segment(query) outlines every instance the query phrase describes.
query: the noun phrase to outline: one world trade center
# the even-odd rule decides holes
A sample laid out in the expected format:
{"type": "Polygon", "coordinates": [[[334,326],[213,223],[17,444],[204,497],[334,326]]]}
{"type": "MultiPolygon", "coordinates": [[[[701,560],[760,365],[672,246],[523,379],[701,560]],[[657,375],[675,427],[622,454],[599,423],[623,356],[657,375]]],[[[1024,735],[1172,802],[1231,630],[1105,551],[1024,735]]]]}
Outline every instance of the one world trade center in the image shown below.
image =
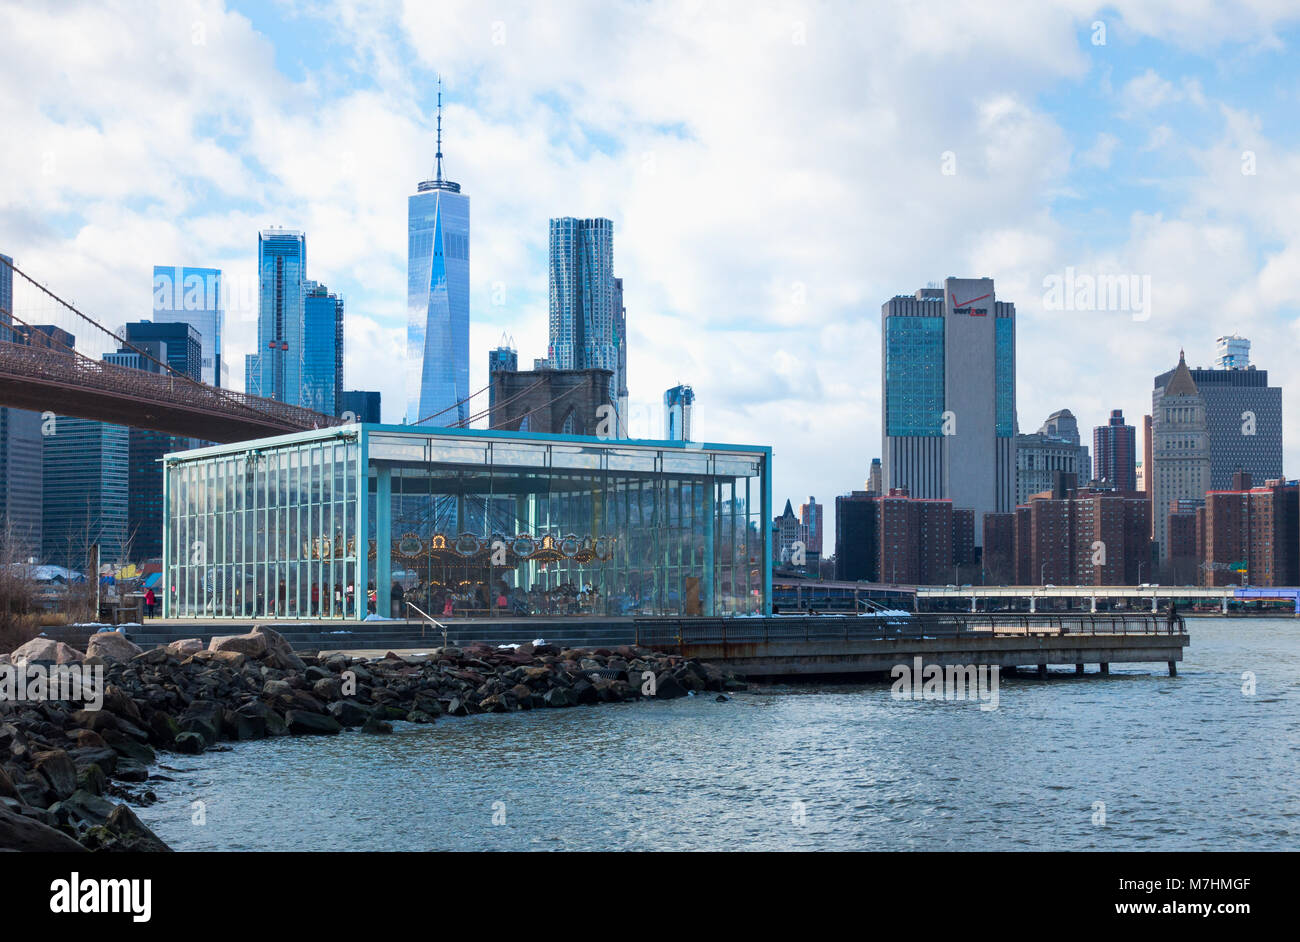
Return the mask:
{"type": "Polygon", "coordinates": [[[443,179],[441,143],[441,89],[439,85],[437,143],[434,179],[423,181],[408,199],[408,290],[407,423],[434,426],[464,425],[469,416],[469,303],[470,198],[461,192],[459,184],[443,179]]]}

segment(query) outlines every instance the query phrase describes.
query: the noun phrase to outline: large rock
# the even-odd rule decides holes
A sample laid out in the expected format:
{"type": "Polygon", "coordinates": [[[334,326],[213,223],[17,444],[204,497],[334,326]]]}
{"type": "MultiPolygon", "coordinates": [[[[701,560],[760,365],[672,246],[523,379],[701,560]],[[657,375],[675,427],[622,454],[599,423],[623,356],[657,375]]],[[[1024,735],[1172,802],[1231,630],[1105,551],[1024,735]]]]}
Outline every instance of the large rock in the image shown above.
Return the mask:
{"type": "Polygon", "coordinates": [[[687,691],[679,681],[665,669],[656,678],[656,687],[655,696],[660,699],[669,699],[687,696],[687,691]]]}
{"type": "Polygon", "coordinates": [[[13,664],[34,663],[60,664],[79,663],[85,661],[85,656],[75,649],[62,642],[56,642],[48,638],[39,637],[27,642],[15,649],[10,656],[13,664]]]}
{"type": "Polygon", "coordinates": [[[14,812],[0,803],[0,849],[29,852],[84,852],[85,848],[63,833],[30,817],[14,812]]]}
{"type": "Polygon", "coordinates": [[[285,716],[285,721],[290,731],[296,734],[336,734],[342,731],[342,727],[336,719],[326,714],[320,714],[299,710],[289,710],[285,716]]]}
{"type": "Polygon", "coordinates": [[[146,826],[142,823],[129,806],[120,803],[112,812],[103,826],[91,828],[85,835],[86,845],[92,849],[114,852],[168,852],[172,850],[146,826]]]}
{"type": "Polygon", "coordinates": [[[98,632],[91,636],[87,648],[87,657],[97,657],[109,662],[117,661],[122,662],[127,661],[144,652],[141,648],[126,638],[124,634],[116,631],[98,632]]]}
{"type": "Polygon", "coordinates": [[[192,638],[174,641],[165,646],[166,653],[170,654],[182,659],[188,658],[194,654],[205,649],[203,642],[198,638],[192,638]]]}
{"type": "Polygon", "coordinates": [[[77,772],[75,763],[65,750],[53,750],[34,754],[33,767],[48,781],[50,790],[60,799],[68,797],[76,790],[77,780],[77,772]]]}
{"type": "Polygon", "coordinates": [[[371,715],[371,711],[352,700],[340,700],[330,704],[328,708],[329,713],[342,725],[346,727],[354,727],[364,725],[371,715]]]}
{"type": "Polygon", "coordinates": [[[293,652],[292,647],[283,636],[271,629],[261,626],[255,626],[252,630],[252,634],[259,634],[264,637],[267,650],[266,661],[271,666],[284,670],[292,670],[303,671],[306,667],[305,662],[293,652]]]}
{"type": "Polygon", "coordinates": [[[240,653],[252,658],[260,658],[267,654],[268,649],[267,640],[265,636],[254,631],[243,635],[221,636],[213,636],[207,649],[214,652],[228,651],[240,653]]]}

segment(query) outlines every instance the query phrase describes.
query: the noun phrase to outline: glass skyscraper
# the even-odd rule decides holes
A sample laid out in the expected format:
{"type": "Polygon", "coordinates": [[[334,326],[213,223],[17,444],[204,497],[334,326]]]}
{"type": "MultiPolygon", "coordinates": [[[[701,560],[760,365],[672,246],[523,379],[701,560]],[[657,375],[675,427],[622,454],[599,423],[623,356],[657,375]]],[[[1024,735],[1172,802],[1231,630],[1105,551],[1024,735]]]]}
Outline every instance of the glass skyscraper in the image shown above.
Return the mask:
{"type": "Polygon", "coordinates": [[[626,437],[626,379],[625,314],[623,306],[623,282],[613,276],[612,253],[613,222],[606,218],[581,219],[563,217],[550,220],[550,248],[549,281],[550,309],[548,358],[553,368],[566,370],[599,368],[612,371],[609,400],[618,407],[620,437],[626,437]]]}
{"type": "Polygon", "coordinates": [[[305,357],[305,234],[299,231],[275,228],[259,232],[259,304],[257,353],[246,356],[245,392],[295,405],[307,406],[303,396],[303,372],[305,357]]]}
{"type": "Polygon", "coordinates": [[[229,368],[223,358],[222,343],[225,313],[221,282],[222,274],[219,269],[166,266],[155,266],[153,272],[153,320],[162,323],[188,323],[199,332],[201,343],[201,380],[207,384],[222,387],[229,387],[229,368]]]}
{"type": "Polygon", "coordinates": [[[446,426],[467,421],[469,414],[469,329],[470,198],[461,192],[459,184],[443,179],[441,143],[441,94],[439,90],[438,137],[434,179],[418,183],[417,193],[408,198],[408,283],[407,422],[413,424],[424,422],[432,426],[446,426]]]}
{"type": "Polygon", "coordinates": [[[956,508],[970,508],[976,513],[975,538],[982,543],[982,515],[1013,510],[1016,499],[1015,304],[995,300],[993,279],[947,278],[943,287],[922,288],[913,296],[897,296],[882,305],[883,489],[907,488],[910,497],[951,499],[956,508]]]}
{"type": "Polygon", "coordinates": [[[338,415],[343,383],[343,332],[344,300],[315,281],[307,281],[304,304],[305,316],[305,343],[302,405],[328,415],[338,415]]]}
{"type": "Polygon", "coordinates": [[[128,427],[60,415],[54,419],[53,434],[43,435],[43,515],[42,536],[44,561],[82,571],[87,565],[89,546],[99,544],[101,564],[126,560],[130,538],[129,522],[128,427]]]}

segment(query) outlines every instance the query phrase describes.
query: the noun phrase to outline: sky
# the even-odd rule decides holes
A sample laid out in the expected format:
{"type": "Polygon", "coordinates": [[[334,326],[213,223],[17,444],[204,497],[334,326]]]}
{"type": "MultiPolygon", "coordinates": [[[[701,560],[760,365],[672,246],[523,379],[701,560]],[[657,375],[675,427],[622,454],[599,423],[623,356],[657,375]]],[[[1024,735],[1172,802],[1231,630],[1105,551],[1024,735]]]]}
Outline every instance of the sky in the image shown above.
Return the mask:
{"type": "MultiPolygon", "coordinates": [[[[1190,365],[1212,365],[1215,337],[1236,331],[1253,341],[1252,361],[1284,388],[1284,416],[1300,416],[1300,65],[1300,5],[1290,0],[1151,0],[1100,5],[1080,0],[777,3],[627,2],[320,2],[0,3],[6,54],[0,57],[0,252],[110,327],[149,316],[154,264],[220,267],[227,281],[226,356],[236,388],[254,343],[257,230],[274,225],[306,231],[308,275],[346,297],[345,387],[382,390],[386,422],[402,417],[405,344],[406,199],[433,170],[436,77],[444,80],[444,170],[471,198],[471,390],[486,386],[488,350],[512,335],[523,367],[547,352],[547,220],[562,215],[613,219],[615,271],[625,281],[633,435],[660,437],[663,389],[683,381],[695,387],[695,438],[774,447],[774,508],[815,495],[832,523],[834,495],[861,488],[880,445],[880,310],[883,302],[949,276],[995,278],[998,298],[1017,304],[1018,427],[1030,433],[1055,409],[1071,408],[1086,436],[1117,407],[1139,428],[1156,374],[1174,366],[1183,347],[1190,365]],[[1069,278],[1123,278],[1141,290],[1125,304],[1064,305],[1050,287],[1069,278]]],[[[1285,434],[1285,472],[1300,476],[1300,437],[1285,434]]]]}

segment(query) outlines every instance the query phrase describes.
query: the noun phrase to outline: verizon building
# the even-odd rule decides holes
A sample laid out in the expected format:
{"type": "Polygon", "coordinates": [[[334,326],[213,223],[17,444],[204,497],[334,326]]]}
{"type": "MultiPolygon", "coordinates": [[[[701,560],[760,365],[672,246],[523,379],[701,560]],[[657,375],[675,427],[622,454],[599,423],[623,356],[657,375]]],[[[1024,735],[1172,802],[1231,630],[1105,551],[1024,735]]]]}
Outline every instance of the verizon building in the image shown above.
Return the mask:
{"type": "Polygon", "coordinates": [[[1015,306],[996,299],[993,279],[949,278],[942,288],[922,288],[913,296],[896,296],[882,306],[883,491],[905,487],[911,497],[951,499],[954,508],[970,508],[975,514],[974,532],[982,543],[983,514],[1012,512],[1015,505],[1015,306]]]}

